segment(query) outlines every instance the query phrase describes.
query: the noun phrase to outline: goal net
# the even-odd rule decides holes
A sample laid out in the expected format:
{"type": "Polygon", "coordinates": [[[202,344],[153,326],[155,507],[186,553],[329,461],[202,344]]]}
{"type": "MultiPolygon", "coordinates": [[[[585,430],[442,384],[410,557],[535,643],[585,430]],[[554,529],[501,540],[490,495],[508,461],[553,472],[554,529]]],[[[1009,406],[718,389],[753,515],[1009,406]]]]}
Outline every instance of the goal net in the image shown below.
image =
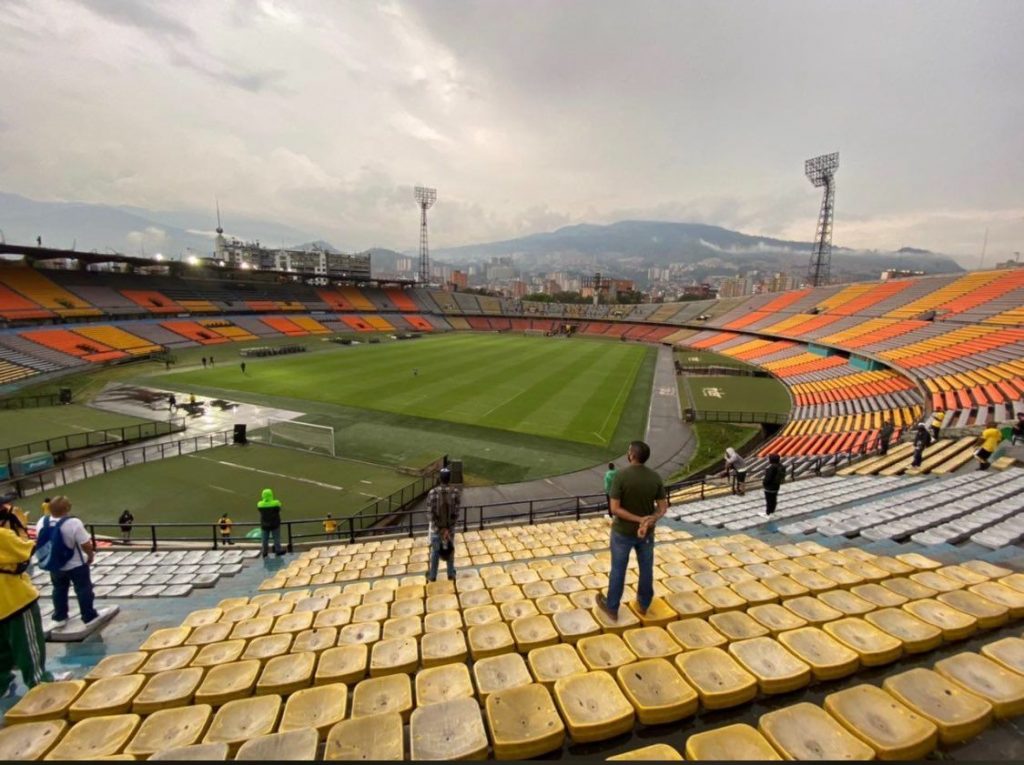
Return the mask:
{"type": "Polygon", "coordinates": [[[335,436],[333,427],[300,422],[293,420],[268,420],[267,426],[263,434],[266,443],[275,446],[335,456],[335,436]]]}

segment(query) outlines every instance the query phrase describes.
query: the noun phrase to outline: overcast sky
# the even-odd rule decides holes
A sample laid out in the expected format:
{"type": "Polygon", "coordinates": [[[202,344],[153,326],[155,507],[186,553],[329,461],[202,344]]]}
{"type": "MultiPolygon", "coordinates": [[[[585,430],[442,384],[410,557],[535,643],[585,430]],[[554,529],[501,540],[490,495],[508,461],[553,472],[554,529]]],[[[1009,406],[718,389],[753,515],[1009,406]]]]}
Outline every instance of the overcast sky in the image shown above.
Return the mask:
{"type": "Polygon", "coordinates": [[[1024,1],[738,2],[519,0],[387,2],[324,0],[0,0],[0,189],[44,200],[75,200],[166,209],[208,209],[219,196],[229,232],[231,212],[276,219],[346,247],[416,247],[418,219],[410,188],[419,183],[439,188],[431,220],[432,244],[447,246],[516,236],[574,223],[640,218],[712,223],[753,233],[805,240],[812,239],[820,195],[803,177],[804,158],[840,150],[835,242],[846,246],[889,249],[911,244],[959,255],[978,254],[988,227],[988,262],[1024,249],[1024,1]]]}

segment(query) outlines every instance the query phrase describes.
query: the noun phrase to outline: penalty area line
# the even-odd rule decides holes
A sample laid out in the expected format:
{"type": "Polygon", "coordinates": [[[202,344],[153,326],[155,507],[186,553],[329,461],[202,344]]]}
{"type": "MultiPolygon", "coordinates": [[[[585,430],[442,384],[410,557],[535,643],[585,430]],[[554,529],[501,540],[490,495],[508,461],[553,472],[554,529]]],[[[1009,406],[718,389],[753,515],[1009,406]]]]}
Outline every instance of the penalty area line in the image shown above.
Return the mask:
{"type": "Polygon", "coordinates": [[[332,490],[341,491],[345,491],[344,487],[291,475],[280,473],[243,465],[227,461],[218,460],[192,455],[187,455],[191,458],[198,459],[216,464],[265,475],[277,477],[308,484],[332,490]]]}

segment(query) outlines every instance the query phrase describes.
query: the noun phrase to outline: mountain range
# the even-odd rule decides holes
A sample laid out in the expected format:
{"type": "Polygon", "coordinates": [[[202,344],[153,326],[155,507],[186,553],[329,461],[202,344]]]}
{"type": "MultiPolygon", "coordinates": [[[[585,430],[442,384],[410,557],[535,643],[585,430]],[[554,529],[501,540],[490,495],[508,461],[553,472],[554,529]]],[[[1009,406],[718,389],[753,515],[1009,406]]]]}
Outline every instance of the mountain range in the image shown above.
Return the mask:
{"type": "MultiPolygon", "coordinates": [[[[529,272],[563,269],[585,271],[600,269],[612,274],[633,275],[646,272],[646,268],[683,263],[693,278],[744,271],[803,271],[812,244],[746,234],[713,225],[654,221],[623,221],[607,225],[581,224],[508,240],[432,250],[432,258],[455,265],[498,257],[512,257],[517,268],[529,272]]],[[[9,243],[32,243],[41,235],[44,245],[88,251],[115,251],[130,255],[164,253],[172,257],[192,251],[200,255],[212,252],[216,211],[161,211],[129,206],[116,206],[71,202],[39,202],[20,195],[0,192],[0,232],[9,243]]],[[[963,270],[951,257],[909,247],[893,252],[865,252],[836,247],[832,255],[833,273],[848,278],[876,278],[884,268],[902,268],[937,273],[963,270]]],[[[295,246],[339,251],[331,244],[292,227],[266,220],[227,215],[223,223],[229,234],[245,240],[257,240],[269,246],[295,246]]],[[[372,249],[376,272],[392,272],[397,258],[409,255],[385,249],[372,249]]]]}

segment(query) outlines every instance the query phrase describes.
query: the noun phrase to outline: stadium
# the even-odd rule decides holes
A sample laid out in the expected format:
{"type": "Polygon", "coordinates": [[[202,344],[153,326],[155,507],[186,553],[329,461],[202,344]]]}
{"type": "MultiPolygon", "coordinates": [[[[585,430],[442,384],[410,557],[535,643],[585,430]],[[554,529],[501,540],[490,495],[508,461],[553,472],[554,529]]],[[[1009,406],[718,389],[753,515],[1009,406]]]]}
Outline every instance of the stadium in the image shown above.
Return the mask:
{"type": "MultiPolygon", "coordinates": [[[[47,667],[71,678],[8,693],[0,742],[3,759],[526,759],[536,757],[643,759],[970,759],[1021,756],[1014,718],[1024,712],[1024,470],[1012,428],[1024,411],[1024,268],[804,288],[749,297],[625,306],[542,303],[368,280],[317,285],[294,275],[2,245],[11,260],[0,266],[0,417],[8,476],[2,489],[35,521],[44,498],[66,493],[98,546],[93,575],[98,601],[121,611],[97,630],[48,624],[47,667]],[[656,531],[654,601],[644,614],[632,605],[638,578],[631,568],[618,619],[609,619],[594,600],[609,582],[609,520],[601,475],[638,438],[651,444],[653,466],[669,486],[670,510],[656,531]],[[465,493],[455,549],[458,578],[427,583],[427,494],[445,464],[465,493]],[[282,501],[286,556],[259,558],[256,502],[268,485],[282,501]],[[764,517],[761,484],[771,454],[787,468],[774,517],[764,517]],[[746,456],[746,493],[737,495],[720,475],[725,446],[746,456]],[[1002,439],[982,471],[974,453],[991,423],[1002,439]],[[935,421],[936,436],[915,460],[914,428],[935,421]],[[225,544],[218,518],[227,513],[233,521],[233,544],[225,544]],[[117,517],[127,507],[135,518],[124,538],[117,517]],[[894,428],[888,451],[877,448],[886,422],[894,428]]],[[[33,574],[47,619],[48,576],[33,574]]]]}

